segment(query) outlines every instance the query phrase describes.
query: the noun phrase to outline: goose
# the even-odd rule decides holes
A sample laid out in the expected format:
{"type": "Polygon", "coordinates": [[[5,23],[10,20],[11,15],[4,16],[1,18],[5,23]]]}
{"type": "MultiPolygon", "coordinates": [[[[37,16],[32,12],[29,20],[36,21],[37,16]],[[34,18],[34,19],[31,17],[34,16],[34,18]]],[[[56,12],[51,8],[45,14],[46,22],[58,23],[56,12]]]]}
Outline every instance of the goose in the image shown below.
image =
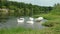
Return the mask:
{"type": "Polygon", "coordinates": [[[38,22],[39,22],[43,20],[45,18],[41,17],[39,17],[34,20],[38,22]]]}
{"type": "Polygon", "coordinates": [[[30,24],[34,24],[34,18],[30,17],[28,21],[26,23],[30,24]]]}
{"type": "Polygon", "coordinates": [[[21,18],[16,20],[18,21],[16,22],[20,23],[24,23],[24,18],[21,18]]]}
{"type": "Polygon", "coordinates": [[[43,20],[43,17],[39,17],[38,20],[43,20]]]}
{"type": "Polygon", "coordinates": [[[30,20],[34,20],[34,18],[30,17],[29,18],[30,20]]]}

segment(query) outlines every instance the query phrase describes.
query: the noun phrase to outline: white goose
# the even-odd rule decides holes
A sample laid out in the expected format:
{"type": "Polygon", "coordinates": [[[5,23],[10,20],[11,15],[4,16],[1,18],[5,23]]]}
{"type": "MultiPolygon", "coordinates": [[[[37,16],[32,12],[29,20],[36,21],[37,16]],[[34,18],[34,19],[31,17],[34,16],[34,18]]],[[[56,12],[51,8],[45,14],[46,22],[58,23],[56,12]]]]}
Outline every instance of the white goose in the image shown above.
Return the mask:
{"type": "Polygon", "coordinates": [[[39,22],[44,19],[43,17],[39,17],[34,20],[38,22],[39,22]]]}
{"type": "Polygon", "coordinates": [[[29,24],[34,24],[34,18],[30,17],[28,21],[25,22],[29,24]]]}
{"type": "Polygon", "coordinates": [[[35,19],[31,17],[29,19],[33,21],[35,19]]]}
{"type": "Polygon", "coordinates": [[[17,19],[18,25],[20,23],[24,23],[24,18],[19,18],[21,19],[17,19]]]}

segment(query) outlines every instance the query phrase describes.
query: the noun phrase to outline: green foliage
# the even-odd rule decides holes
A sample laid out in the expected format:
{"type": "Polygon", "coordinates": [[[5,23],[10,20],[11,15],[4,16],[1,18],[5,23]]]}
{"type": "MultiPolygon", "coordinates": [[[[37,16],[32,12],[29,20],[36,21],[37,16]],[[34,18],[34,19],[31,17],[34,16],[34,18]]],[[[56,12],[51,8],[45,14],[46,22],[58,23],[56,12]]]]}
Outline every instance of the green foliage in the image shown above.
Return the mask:
{"type": "Polygon", "coordinates": [[[44,13],[50,12],[49,11],[53,8],[51,7],[39,6],[38,5],[26,4],[22,2],[18,2],[8,1],[4,0],[6,1],[0,1],[0,8],[3,8],[1,9],[6,8],[4,9],[8,8],[10,13],[11,13],[11,15],[13,11],[10,10],[14,10],[14,12],[13,16],[32,16],[32,12],[33,10],[33,15],[44,13]],[[10,11],[11,11],[12,12],[10,12],[10,11]]]}
{"type": "Polygon", "coordinates": [[[49,21],[42,24],[43,25],[47,27],[53,27],[54,26],[54,22],[49,21]]]}
{"type": "Polygon", "coordinates": [[[56,4],[51,12],[51,14],[58,15],[60,15],[60,4],[58,4],[60,3],[56,4]]]}

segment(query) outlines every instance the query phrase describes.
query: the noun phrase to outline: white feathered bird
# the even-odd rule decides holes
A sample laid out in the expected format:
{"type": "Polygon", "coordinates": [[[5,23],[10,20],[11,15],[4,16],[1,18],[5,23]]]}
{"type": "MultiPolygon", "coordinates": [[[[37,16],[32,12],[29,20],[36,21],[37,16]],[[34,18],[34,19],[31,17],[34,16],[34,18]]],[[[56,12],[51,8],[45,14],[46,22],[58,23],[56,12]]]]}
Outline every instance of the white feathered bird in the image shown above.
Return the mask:
{"type": "Polygon", "coordinates": [[[24,18],[19,18],[21,19],[17,19],[18,25],[20,23],[24,23],[24,18]]]}
{"type": "Polygon", "coordinates": [[[28,21],[25,22],[29,24],[34,24],[34,18],[30,17],[28,21]]]}
{"type": "Polygon", "coordinates": [[[43,17],[39,17],[34,20],[38,22],[39,22],[44,19],[43,17]]]}

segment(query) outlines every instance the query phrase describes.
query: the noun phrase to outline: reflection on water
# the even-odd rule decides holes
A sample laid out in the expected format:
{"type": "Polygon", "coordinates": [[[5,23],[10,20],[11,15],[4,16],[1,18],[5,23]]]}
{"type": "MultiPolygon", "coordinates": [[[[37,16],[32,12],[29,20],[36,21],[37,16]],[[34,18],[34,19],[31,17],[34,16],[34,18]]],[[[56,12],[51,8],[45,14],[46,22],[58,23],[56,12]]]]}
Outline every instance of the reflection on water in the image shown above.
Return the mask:
{"type": "Polygon", "coordinates": [[[30,28],[37,29],[46,28],[40,24],[43,23],[46,21],[45,19],[40,22],[34,22],[33,26],[32,24],[27,24],[26,21],[28,20],[27,16],[25,19],[25,21],[26,22],[22,23],[18,24],[17,19],[18,18],[10,18],[9,21],[8,19],[6,23],[0,23],[0,28],[6,28],[15,27],[20,26],[18,27],[30,28]]]}

